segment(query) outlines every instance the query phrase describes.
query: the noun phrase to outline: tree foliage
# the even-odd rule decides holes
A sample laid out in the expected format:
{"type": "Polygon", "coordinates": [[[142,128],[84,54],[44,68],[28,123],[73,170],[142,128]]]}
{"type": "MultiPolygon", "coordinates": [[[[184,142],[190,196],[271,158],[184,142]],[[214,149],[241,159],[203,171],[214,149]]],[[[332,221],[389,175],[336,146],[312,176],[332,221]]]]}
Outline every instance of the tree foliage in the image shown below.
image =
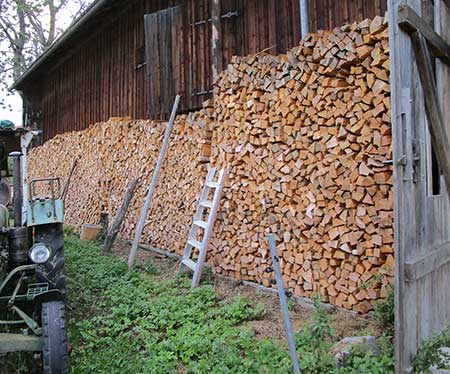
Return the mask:
{"type": "MultiPolygon", "coordinates": [[[[63,31],[64,21],[61,15],[64,11],[74,19],[83,12],[91,1],[87,0],[0,0],[0,92],[8,95],[8,86],[21,75],[34,60],[50,46],[63,31]]],[[[0,106],[5,104],[0,98],[0,106]]]]}

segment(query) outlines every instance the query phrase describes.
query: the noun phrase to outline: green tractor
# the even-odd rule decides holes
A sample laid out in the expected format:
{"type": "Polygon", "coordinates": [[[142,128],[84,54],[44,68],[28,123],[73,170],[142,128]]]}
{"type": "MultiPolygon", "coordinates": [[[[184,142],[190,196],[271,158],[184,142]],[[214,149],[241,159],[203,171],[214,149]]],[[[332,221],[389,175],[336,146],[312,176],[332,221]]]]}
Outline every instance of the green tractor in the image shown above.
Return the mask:
{"type": "Polygon", "coordinates": [[[64,310],[65,279],[64,270],[63,204],[60,194],[60,179],[54,178],[33,180],[28,186],[26,182],[26,154],[28,146],[37,132],[9,126],[3,126],[0,122],[0,357],[15,352],[34,352],[33,358],[39,361],[37,372],[48,374],[68,373],[68,346],[64,310]],[[11,200],[11,176],[13,183],[13,196],[11,200]],[[45,191],[43,195],[37,195],[37,191],[45,191]]]}

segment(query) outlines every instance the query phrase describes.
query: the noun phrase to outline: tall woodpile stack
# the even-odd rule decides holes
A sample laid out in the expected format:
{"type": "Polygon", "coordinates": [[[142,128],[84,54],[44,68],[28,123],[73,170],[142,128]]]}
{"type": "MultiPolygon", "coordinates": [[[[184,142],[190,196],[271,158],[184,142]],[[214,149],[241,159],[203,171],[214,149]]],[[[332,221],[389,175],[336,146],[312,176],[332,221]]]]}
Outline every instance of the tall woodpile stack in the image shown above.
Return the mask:
{"type": "MultiPolygon", "coordinates": [[[[87,130],[59,135],[47,142],[41,147],[33,149],[30,153],[28,170],[29,178],[48,176],[59,176],[64,183],[74,159],[79,158],[73,175],[66,203],[65,219],[68,225],[78,228],[85,223],[99,223],[102,213],[108,214],[111,223],[119,208],[129,183],[136,177],[140,178],[135,194],[123,223],[120,235],[125,238],[132,238],[140,214],[143,201],[152,176],[164,135],[165,123],[148,121],[134,121],[118,118],[91,126],[87,130]]],[[[156,189],[148,221],[143,233],[143,240],[161,248],[170,248],[179,252],[183,251],[183,242],[189,228],[191,218],[196,207],[195,198],[206,175],[207,167],[204,162],[210,158],[210,144],[209,120],[205,112],[211,109],[207,109],[196,113],[177,117],[173,130],[169,147],[156,189]]]]}
{"type": "Polygon", "coordinates": [[[285,280],[295,295],[310,297],[316,292],[332,304],[364,312],[372,308],[372,301],[386,296],[393,263],[393,204],[392,171],[388,163],[391,158],[391,140],[389,78],[389,53],[387,21],[380,17],[357,24],[343,26],[332,31],[309,35],[298,47],[281,56],[260,55],[236,58],[219,79],[215,101],[216,125],[213,131],[213,146],[212,163],[220,167],[228,165],[230,172],[216,227],[212,260],[215,271],[241,279],[254,280],[269,287],[272,275],[264,271],[270,263],[266,234],[271,231],[277,235],[285,280]]]}
{"type": "MultiPolygon", "coordinates": [[[[217,80],[215,100],[199,112],[177,117],[166,160],[156,189],[143,240],[157,247],[182,252],[210,157],[212,165],[230,169],[208,256],[215,272],[271,286],[271,274],[264,272],[270,261],[266,235],[273,231],[277,236],[285,283],[295,295],[309,297],[319,292],[324,300],[336,305],[362,312],[371,310],[374,300],[387,296],[388,286],[392,281],[393,255],[393,204],[390,108],[388,28],[385,18],[377,18],[310,35],[295,48],[280,56],[261,54],[235,59],[217,80]]],[[[101,212],[115,216],[130,180],[139,175],[141,179],[123,226],[122,236],[132,238],[161,144],[165,125],[159,122],[122,120],[111,120],[82,131],[56,137],[30,153],[30,177],[56,175],[65,178],[75,157],[79,158],[67,200],[67,222],[73,226],[99,222],[101,212]]]]}

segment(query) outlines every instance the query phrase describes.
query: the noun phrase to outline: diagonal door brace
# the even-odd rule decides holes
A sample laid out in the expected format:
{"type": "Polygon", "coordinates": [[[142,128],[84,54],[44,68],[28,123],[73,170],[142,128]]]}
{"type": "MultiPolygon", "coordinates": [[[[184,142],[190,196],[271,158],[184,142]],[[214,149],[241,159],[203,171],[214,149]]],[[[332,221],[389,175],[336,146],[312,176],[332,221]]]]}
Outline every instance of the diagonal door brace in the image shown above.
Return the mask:
{"type": "Polygon", "coordinates": [[[434,74],[432,70],[431,60],[428,47],[433,45],[434,55],[440,58],[444,62],[450,65],[450,46],[409,7],[403,5],[399,7],[399,26],[403,29],[410,35],[420,78],[424,92],[424,97],[428,128],[431,136],[431,140],[439,165],[443,172],[448,195],[450,200],[450,143],[446,129],[444,119],[438,98],[434,74]]]}

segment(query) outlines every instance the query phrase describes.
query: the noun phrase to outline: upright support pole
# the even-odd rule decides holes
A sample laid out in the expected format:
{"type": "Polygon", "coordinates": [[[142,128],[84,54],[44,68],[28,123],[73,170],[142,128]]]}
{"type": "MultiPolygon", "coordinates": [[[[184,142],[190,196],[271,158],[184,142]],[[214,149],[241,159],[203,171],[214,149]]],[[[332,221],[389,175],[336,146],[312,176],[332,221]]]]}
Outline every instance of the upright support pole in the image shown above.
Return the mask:
{"type": "Polygon", "coordinates": [[[145,202],[141,212],[141,216],[137,227],[135,236],[129,256],[128,261],[128,267],[130,268],[133,266],[136,254],[139,244],[142,233],[145,223],[150,207],[152,198],[157,181],[159,173],[163,163],[171,132],[180,100],[180,95],[177,95],[173,106],[171,114],[165,133],[162,146],[158,160],[153,174],[151,183],[149,187],[145,202]]]}
{"type": "Polygon", "coordinates": [[[22,215],[21,217],[22,221],[22,225],[25,225],[27,218],[27,210],[28,194],[27,171],[27,154],[28,148],[32,141],[34,137],[38,136],[42,131],[38,131],[32,130],[34,131],[28,131],[24,133],[21,137],[21,151],[22,155],[21,160],[22,164],[21,169],[22,196],[22,215]]]}
{"type": "Polygon", "coordinates": [[[287,336],[290,353],[293,367],[294,374],[298,374],[301,373],[298,360],[293,333],[288,310],[288,306],[287,299],[284,287],[283,280],[279,263],[279,259],[276,247],[274,234],[270,233],[268,237],[269,246],[271,254],[273,267],[275,272],[277,286],[285,328],[287,336]]]}
{"type": "Polygon", "coordinates": [[[210,0],[211,16],[212,21],[211,52],[212,67],[213,79],[214,83],[218,75],[222,69],[222,57],[221,34],[221,7],[220,0],[210,0]]]}
{"type": "Polygon", "coordinates": [[[308,1],[310,0],[300,0],[300,13],[301,33],[301,38],[303,39],[309,32],[309,8],[308,1]]]}
{"type": "Polygon", "coordinates": [[[14,158],[13,180],[14,196],[13,212],[14,224],[15,227],[19,227],[22,226],[22,215],[23,193],[21,179],[22,175],[21,170],[21,160],[22,156],[21,152],[16,151],[11,153],[10,156],[14,158]]]}

